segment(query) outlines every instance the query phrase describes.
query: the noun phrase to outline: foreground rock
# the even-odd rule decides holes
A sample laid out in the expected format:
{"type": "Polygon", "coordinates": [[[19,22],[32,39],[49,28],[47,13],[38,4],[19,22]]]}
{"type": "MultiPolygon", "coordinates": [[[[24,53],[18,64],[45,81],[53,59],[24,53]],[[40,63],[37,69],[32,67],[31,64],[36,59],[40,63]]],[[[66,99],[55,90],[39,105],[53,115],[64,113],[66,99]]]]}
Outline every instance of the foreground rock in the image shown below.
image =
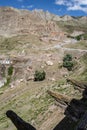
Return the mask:
{"type": "Polygon", "coordinates": [[[85,81],[79,81],[72,79],[67,79],[67,82],[70,82],[77,87],[74,87],[79,90],[84,90],[87,86],[87,82],[85,81]]]}
{"type": "Polygon", "coordinates": [[[67,96],[64,95],[57,92],[49,91],[50,90],[47,91],[49,95],[50,94],[54,99],[55,97],[56,101],[65,106],[67,106],[69,103],[71,99],[67,96]]]}
{"type": "MultiPolygon", "coordinates": [[[[82,98],[80,99],[76,99],[72,98],[74,99],[69,98],[66,96],[62,94],[56,92],[48,91],[48,95],[49,93],[54,99],[55,97],[56,101],[62,105],[66,106],[64,114],[65,114],[68,119],[74,122],[77,122],[82,119],[82,122],[84,123],[80,123],[79,126],[80,128],[80,126],[84,128],[86,124],[85,121],[86,123],[87,113],[86,114],[87,106],[87,90],[86,85],[87,87],[87,82],[83,81],[77,81],[73,79],[68,79],[68,83],[69,82],[76,86],[78,90],[79,89],[83,91],[81,91],[82,93],[82,98]]],[[[86,129],[81,129],[84,130],[86,129]]],[[[80,130],[79,128],[78,130],[80,130]]]]}

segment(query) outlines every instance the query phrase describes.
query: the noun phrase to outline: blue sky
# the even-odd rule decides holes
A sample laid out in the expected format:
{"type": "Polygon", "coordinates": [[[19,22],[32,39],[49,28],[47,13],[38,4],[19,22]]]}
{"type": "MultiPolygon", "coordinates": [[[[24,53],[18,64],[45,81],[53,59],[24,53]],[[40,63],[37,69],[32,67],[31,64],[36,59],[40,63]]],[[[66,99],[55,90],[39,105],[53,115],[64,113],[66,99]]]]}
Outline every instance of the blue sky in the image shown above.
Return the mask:
{"type": "Polygon", "coordinates": [[[87,0],[0,0],[0,6],[10,6],[21,9],[26,9],[30,10],[39,9],[43,9],[44,11],[48,11],[54,14],[61,15],[66,15],[79,16],[83,16],[81,15],[87,16],[87,0]]]}

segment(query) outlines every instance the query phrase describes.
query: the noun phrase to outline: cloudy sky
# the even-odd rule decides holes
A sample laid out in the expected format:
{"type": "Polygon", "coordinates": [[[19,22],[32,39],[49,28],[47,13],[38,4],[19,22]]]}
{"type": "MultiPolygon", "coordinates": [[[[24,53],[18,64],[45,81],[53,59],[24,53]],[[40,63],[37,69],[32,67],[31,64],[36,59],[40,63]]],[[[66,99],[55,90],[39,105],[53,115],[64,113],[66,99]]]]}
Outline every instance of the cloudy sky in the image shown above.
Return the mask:
{"type": "Polygon", "coordinates": [[[39,9],[43,9],[44,11],[48,11],[55,14],[60,15],[64,15],[68,14],[66,15],[79,16],[86,15],[87,17],[87,0],[0,0],[0,6],[10,6],[21,9],[26,9],[30,10],[39,9]]]}

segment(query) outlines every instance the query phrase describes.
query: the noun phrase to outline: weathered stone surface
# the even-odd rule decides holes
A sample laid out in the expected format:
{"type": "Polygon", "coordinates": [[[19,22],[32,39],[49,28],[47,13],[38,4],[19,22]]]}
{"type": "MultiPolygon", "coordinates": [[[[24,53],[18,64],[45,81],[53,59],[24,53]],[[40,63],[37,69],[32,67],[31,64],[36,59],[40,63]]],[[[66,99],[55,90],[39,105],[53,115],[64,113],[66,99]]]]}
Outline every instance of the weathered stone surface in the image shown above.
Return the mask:
{"type": "Polygon", "coordinates": [[[65,95],[61,94],[57,92],[49,91],[50,90],[47,91],[49,95],[50,94],[53,98],[57,99],[55,100],[57,101],[61,104],[66,105],[68,105],[71,99],[65,95]]]}
{"type": "Polygon", "coordinates": [[[87,86],[87,82],[85,81],[79,81],[72,79],[67,79],[67,81],[72,83],[74,85],[80,88],[77,89],[85,89],[87,86]]]}
{"type": "Polygon", "coordinates": [[[51,61],[46,61],[46,63],[48,66],[52,66],[53,64],[53,62],[51,61]]]}

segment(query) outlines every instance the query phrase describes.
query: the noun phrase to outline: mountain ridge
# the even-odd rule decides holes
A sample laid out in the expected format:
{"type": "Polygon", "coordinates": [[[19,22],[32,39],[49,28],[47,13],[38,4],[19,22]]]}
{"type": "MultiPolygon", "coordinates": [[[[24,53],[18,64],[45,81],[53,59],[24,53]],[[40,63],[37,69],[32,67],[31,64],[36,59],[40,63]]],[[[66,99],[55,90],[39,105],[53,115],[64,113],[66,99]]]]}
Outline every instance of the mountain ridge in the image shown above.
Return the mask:
{"type": "Polygon", "coordinates": [[[55,15],[50,13],[51,12],[46,11],[45,13],[43,10],[35,10],[31,11],[27,10],[22,10],[11,7],[0,7],[0,35],[6,35],[23,34],[27,33],[27,34],[31,33],[36,35],[40,35],[45,33],[56,32],[60,31],[61,29],[57,24],[57,22],[65,22],[70,21],[74,23],[75,22],[79,23],[79,22],[83,24],[84,23],[86,23],[87,19],[87,17],[86,16],[74,18],[74,17],[68,15],[62,16],[55,15]]]}

